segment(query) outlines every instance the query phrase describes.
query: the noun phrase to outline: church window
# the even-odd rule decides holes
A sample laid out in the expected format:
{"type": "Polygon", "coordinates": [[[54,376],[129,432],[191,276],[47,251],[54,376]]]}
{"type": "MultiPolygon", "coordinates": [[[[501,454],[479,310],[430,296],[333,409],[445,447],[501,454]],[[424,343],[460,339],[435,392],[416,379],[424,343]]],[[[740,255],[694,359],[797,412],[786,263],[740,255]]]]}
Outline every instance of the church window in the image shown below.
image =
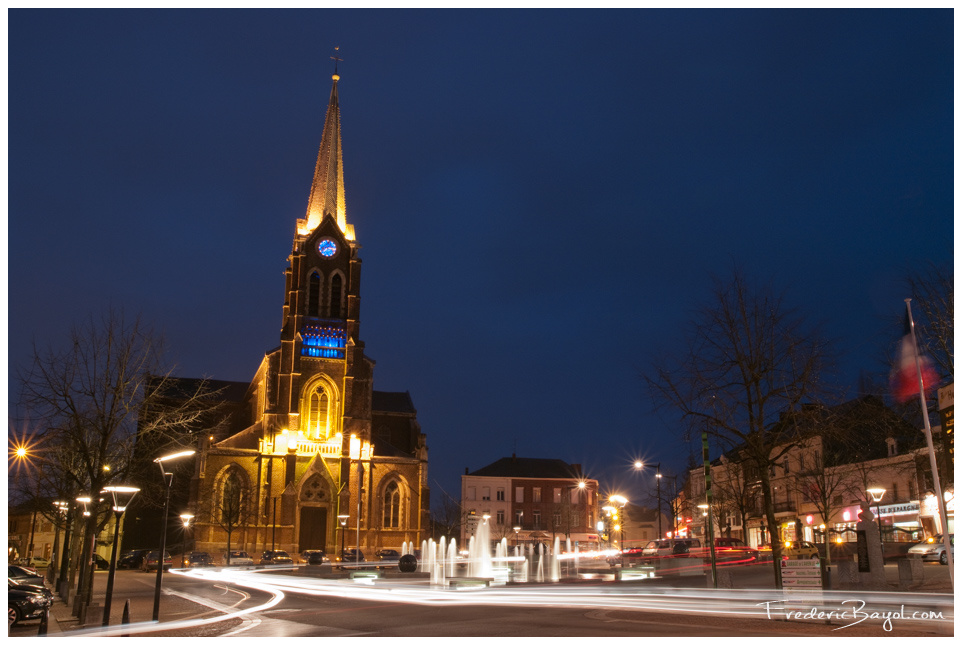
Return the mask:
{"type": "Polygon", "coordinates": [[[382,524],[384,528],[399,528],[400,504],[400,491],[397,482],[391,482],[387,487],[384,494],[383,505],[383,522],[382,524]]]}
{"type": "Polygon", "coordinates": [[[331,277],[330,302],[330,318],[342,318],[342,278],[340,274],[336,273],[331,277]]]}
{"type": "Polygon", "coordinates": [[[219,511],[221,525],[225,527],[240,525],[244,520],[243,505],[245,501],[244,484],[239,474],[232,470],[224,480],[219,511]]]}
{"type": "Polygon", "coordinates": [[[320,277],[317,272],[312,272],[310,276],[307,297],[307,316],[319,316],[319,308],[321,292],[320,281],[320,277]]]}
{"type": "Polygon", "coordinates": [[[310,395],[309,406],[308,431],[313,438],[326,439],[329,435],[329,423],[330,417],[329,413],[330,401],[327,391],[321,384],[313,389],[310,395]]]}
{"type": "Polygon", "coordinates": [[[323,502],[326,498],[326,486],[322,478],[318,475],[314,475],[310,480],[308,480],[302,488],[300,498],[302,502],[323,502]]]}

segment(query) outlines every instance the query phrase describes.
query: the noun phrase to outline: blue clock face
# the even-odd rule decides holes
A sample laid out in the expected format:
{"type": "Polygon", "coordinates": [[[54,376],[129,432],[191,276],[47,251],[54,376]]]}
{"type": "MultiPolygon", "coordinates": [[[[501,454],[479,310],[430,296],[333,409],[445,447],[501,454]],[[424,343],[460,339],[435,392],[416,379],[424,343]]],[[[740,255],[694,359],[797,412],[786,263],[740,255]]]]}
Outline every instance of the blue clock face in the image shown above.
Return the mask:
{"type": "Polygon", "coordinates": [[[318,251],[321,256],[328,258],[333,257],[336,253],[338,249],[336,242],[329,238],[324,238],[318,242],[318,251]]]}

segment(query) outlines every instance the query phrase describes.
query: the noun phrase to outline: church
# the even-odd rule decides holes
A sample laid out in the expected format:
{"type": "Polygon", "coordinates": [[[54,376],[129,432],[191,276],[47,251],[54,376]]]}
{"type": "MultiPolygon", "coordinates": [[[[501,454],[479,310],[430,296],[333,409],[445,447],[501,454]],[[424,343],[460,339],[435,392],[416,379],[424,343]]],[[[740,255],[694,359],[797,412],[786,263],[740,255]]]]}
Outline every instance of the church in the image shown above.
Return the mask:
{"type": "Polygon", "coordinates": [[[369,559],[378,548],[400,548],[403,542],[420,543],[427,535],[430,504],[427,482],[428,449],[409,393],[374,391],[374,361],[365,354],[360,334],[360,294],[361,260],[354,230],[346,217],[337,76],[335,72],[305,217],[297,219],[285,279],[279,346],[266,352],[249,384],[230,383],[223,391],[234,392],[229,430],[205,432],[199,443],[189,506],[195,517],[191,534],[194,550],[210,552],[218,561],[226,550],[247,550],[257,560],[260,551],[282,549],[294,555],[309,549],[320,549],[335,557],[343,547],[359,547],[369,559]]]}

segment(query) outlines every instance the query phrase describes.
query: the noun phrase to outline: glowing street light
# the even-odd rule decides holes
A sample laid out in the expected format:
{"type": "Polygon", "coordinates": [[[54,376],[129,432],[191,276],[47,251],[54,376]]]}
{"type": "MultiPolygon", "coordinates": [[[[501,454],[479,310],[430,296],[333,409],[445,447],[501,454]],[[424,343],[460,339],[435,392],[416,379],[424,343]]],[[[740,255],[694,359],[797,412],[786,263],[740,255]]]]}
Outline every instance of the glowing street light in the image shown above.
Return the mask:
{"type": "Polygon", "coordinates": [[[163,524],[161,532],[161,540],[157,559],[158,569],[156,578],[153,611],[153,621],[159,621],[160,600],[166,543],[166,537],[168,522],[170,492],[172,487],[173,473],[164,471],[164,462],[174,460],[195,454],[196,451],[191,449],[159,457],[153,461],[159,465],[167,489],[163,516],[163,524]]]}
{"type": "Polygon", "coordinates": [[[102,493],[110,493],[113,502],[112,509],[115,515],[115,529],[104,605],[103,626],[109,626],[112,597],[118,550],[120,520],[127,507],[140,488],[125,486],[111,486],[103,489],[102,493]]]}
{"type": "Polygon", "coordinates": [[[186,546],[187,534],[191,521],[194,517],[192,514],[184,513],[179,516],[183,524],[182,553],[182,567],[187,567],[189,564],[186,555],[186,546]]]}

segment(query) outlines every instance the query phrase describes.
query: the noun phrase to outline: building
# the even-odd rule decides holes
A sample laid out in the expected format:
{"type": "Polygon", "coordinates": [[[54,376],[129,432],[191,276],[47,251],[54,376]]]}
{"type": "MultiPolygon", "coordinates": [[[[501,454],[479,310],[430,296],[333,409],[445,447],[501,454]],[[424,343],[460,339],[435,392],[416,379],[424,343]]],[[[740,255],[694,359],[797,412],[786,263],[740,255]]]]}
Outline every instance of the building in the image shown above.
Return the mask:
{"type": "MultiPolygon", "coordinates": [[[[887,553],[899,552],[898,544],[909,545],[943,530],[931,489],[931,472],[926,448],[920,446],[920,433],[890,412],[878,398],[864,397],[816,414],[823,421],[821,432],[805,427],[796,442],[775,447],[769,473],[776,528],[767,526],[759,480],[752,464],[741,461],[737,448],[711,462],[713,527],[716,536],[739,537],[752,547],[768,544],[772,539],[843,543],[856,541],[855,528],[861,503],[868,503],[880,522],[887,553]]],[[[703,538],[707,531],[705,477],[703,468],[691,469],[688,481],[678,500],[685,519],[684,533],[703,538]]],[[[954,530],[953,489],[947,492],[950,531],[954,530]]]]}
{"type": "Polygon", "coordinates": [[[555,538],[570,539],[573,547],[576,543],[583,549],[597,547],[599,537],[595,522],[599,519],[598,500],[598,481],[583,476],[580,464],[571,464],[555,459],[519,458],[514,454],[472,472],[466,471],[461,483],[461,505],[466,517],[462,525],[461,541],[463,545],[475,532],[478,522],[488,519],[492,541],[507,538],[509,545],[536,543],[552,544],[555,538]]]}
{"type": "MultiPolygon", "coordinates": [[[[305,217],[297,220],[284,284],[279,345],[266,352],[241,396],[232,396],[233,417],[226,430],[200,433],[188,509],[195,517],[191,540],[195,549],[221,557],[227,547],[255,552],[274,548],[296,553],[309,548],[336,553],[342,544],[369,552],[384,547],[399,548],[403,542],[420,542],[429,517],[428,450],[411,396],[406,392],[378,392],[373,389],[375,362],[366,355],[360,332],[361,259],[353,225],[348,222],[345,205],[338,92],[339,76],[335,74],[305,217]]],[[[237,392],[236,382],[226,389],[237,392]]]]}

